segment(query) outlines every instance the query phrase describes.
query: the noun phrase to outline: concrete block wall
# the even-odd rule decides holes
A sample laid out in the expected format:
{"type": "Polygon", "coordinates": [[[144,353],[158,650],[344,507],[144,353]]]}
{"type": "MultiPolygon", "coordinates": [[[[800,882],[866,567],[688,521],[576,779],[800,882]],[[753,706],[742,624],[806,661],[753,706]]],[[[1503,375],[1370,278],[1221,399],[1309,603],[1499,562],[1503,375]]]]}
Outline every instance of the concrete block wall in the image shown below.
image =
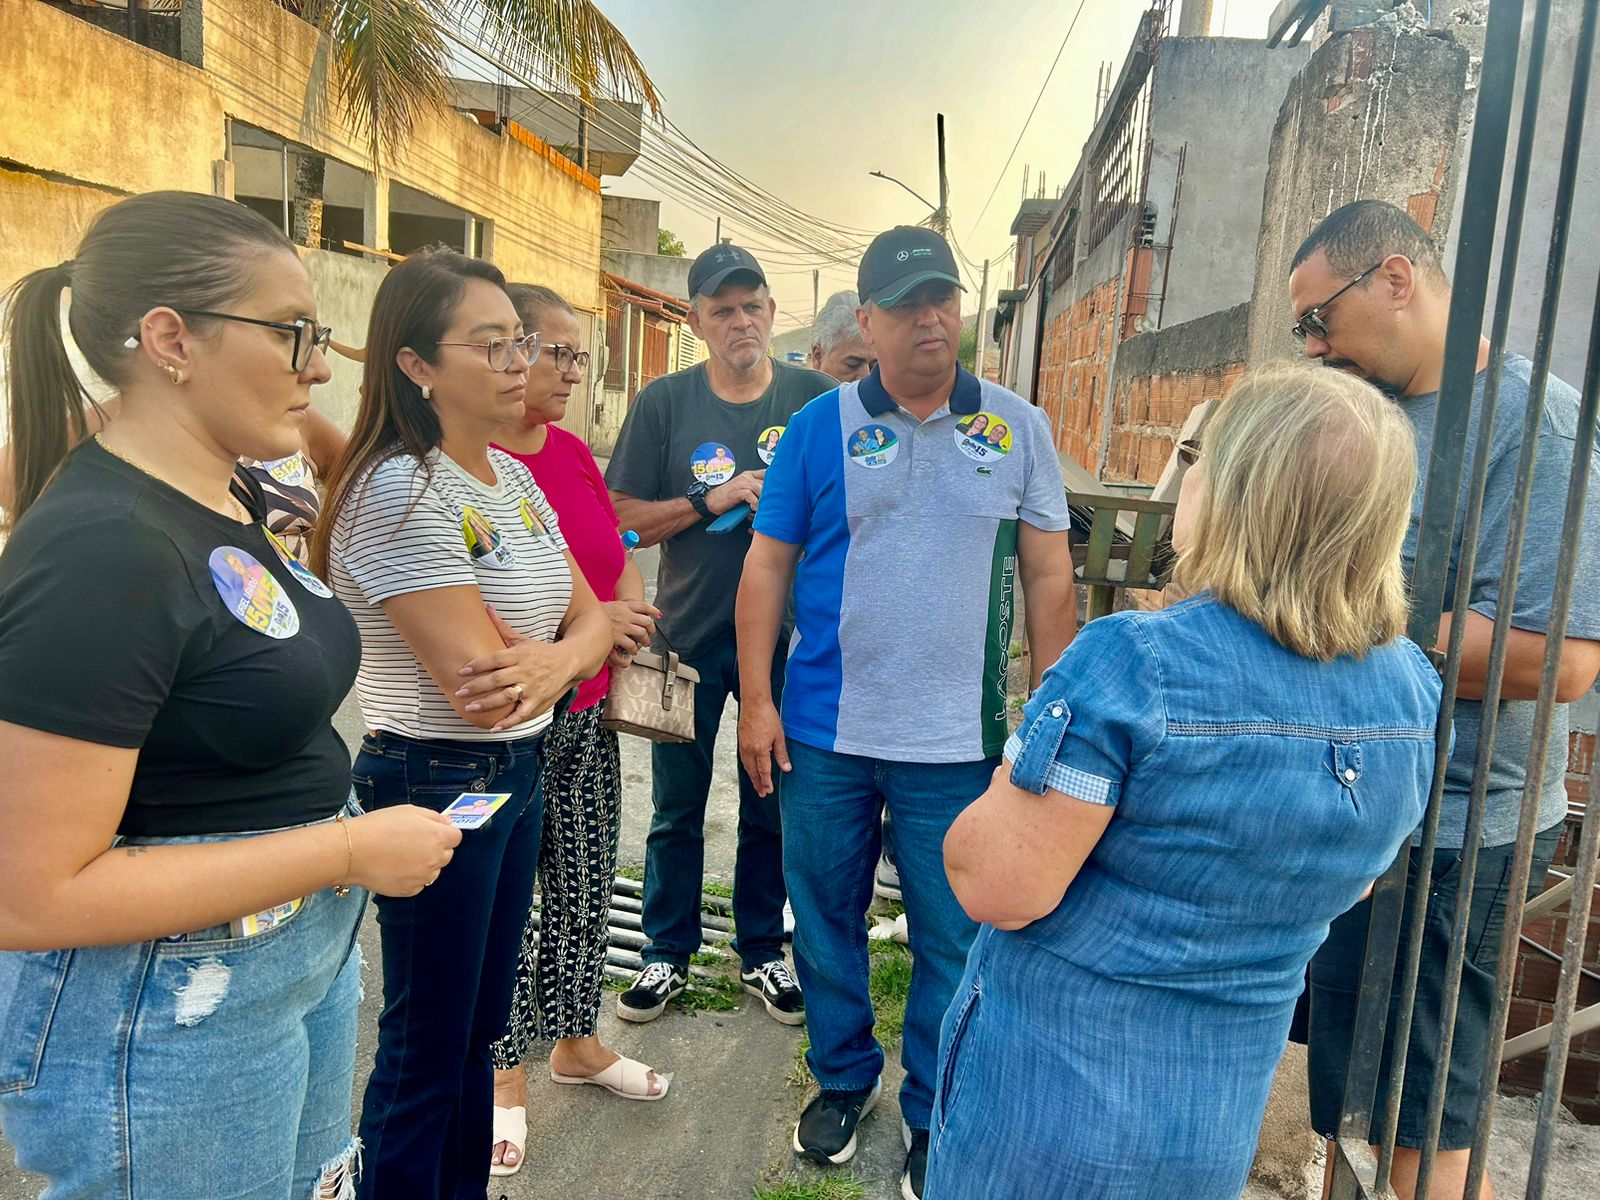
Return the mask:
{"type": "Polygon", "coordinates": [[[1123,343],[1118,356],[1104,478],[1109,482],[1154,484],[1164,469],[1187,417],[1199,402],[1223,399],[1244,370],[1250,305],[1246,303],[1190,321],[1138,336],[1123,343]]]}
{"type": "Polygon", "coordinates": [[[1377,26],[1334,35],[1318,48],[1290,86],[1278,116],[1269,153],[1256,270],[1248,358],[1252,363],[1301,352],[1289,331],[1287,280],[1292,256],[1307,234],[1328,212],[1357,199],[1380,199],[1407,209],[1441,246],[1452,233],[1457,178],[1465,159],[1465,133],[1476,95],[1467,88],[1470,52],[1457,38],[1377,26]]]}
{"type": "Polygon", "coordinates": [[[1047,319],[1041,345],[1038,387],[1034,401],[1048,413],[1056,433],[1057,449],[1070,455],[1091,474],[1098,471],[1107,392],[1107,372],[1113,344],[1115,311],[1121,279],[1115,276],[1092,287],[1071,306],[1047,319]]]}
{"type": "MultiPolygon", "coordinates": [[[[1508,1038],[1551,1022],[1560,963],[1524,945],[1520,950],[1507,1027],[1508,1038]]],[[[1584,1124],[1600,1125],[1600,1030],[1573,1041],[1568,1055],[1562,1097],[1564,1105],[1584,1124]]],[[[1594,762],[1595,734],[1574,730],[1569,739],[1567,788],[1570,800],[1581,804],[1585,799],[1594,762]]],[[[1501,1071],[1501,1091],[1524,1094],[1540,1092],[1547,1055],[1541,1052],[1506,1064],[1501,1071]]],[[[1569,926],[1566,906],[1554,914],[1525,923],[1523,934],[1560,955],[1564,948],[1569,926]]],[[[1581,817],[1569,816],[1553,865],[1567,874],[1575,868],[1581,817]]],[[[1600,908],[1590,912],[1583,963],[1590,971],[1600,973],[1600,908]]],[[[1577,1003],[1579,1009],[1600,1002],[1600,982],[1586,977],[1579,985],[1577,1003]]]]}
{"type": "Polygon", "coordinates": [[[1242,360],[1199,369],[1179,370],[1124,379],[1117,384],[1112,416],[1112,429],[1104,478],[1109,482],[1155,484],[1166,464],[1189,413],[1202,401],[1223,399],[1246,367],[1242,360]]]}

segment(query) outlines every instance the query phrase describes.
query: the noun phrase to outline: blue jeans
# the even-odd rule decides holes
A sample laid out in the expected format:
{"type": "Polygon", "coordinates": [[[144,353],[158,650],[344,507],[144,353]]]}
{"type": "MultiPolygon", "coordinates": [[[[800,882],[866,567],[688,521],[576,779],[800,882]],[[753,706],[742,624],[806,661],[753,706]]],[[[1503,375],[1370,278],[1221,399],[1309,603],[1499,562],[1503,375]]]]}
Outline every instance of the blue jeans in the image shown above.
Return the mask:
{"type": "Polygon", "coordinates": [[[806,999],[810,1071],[825,1090],[870,1088],[883,1069],[884,1053],[874,1036],[865,917],[872,895],[873,874],[881,847],[880,820],[885,805],[892,815],[896,861],[906,910],[913,964],[901,1059],[906,1073],[899,1098],[903,1117],[912,1129],[928,1129],[935,1090],[940,1025],[962,975],[977,925],[968,918],[950,888],[943,866],[942,842],[954,819],[986,789],[999,758],[952,764],[899,763],[826,751],[790,740],[788,748],[793,767],[783,784],[784,866],[795,922],[795,963],[806,999]]]}
{"type": "Polygon", "coordinates": [[[512,798],[484,825],[465,834],[438,881],[411,898],[380,897],[376,902],[382,944],[384,1000],[375,1065],[364,1096],[360,1132],[365,1148],[360,1193],[363,1200],[484,1200],[492,1149],[492,1045],[504,1032],[522,934],[531,904],[542,818],[542,800],[537,791],[541,738],[483,742],[427,741],[380,733],[366,735],[352,770],[355,792],[368,811],[405,803],[442,810],[463,791],[510,792],[512,798]]]}
{"type": "MultiPolygon", "coordinates": [[[[351,1171],[357,1149],[349,1125],[361,967],[356,935],[366,896],[357,890],[343,899],[321,890],[283,923],[249,938],[231,938],[225,928],[187,939],[57,951],[0,953],[0,1122],[22,1168],[47,1178],[46,1200],[212,1200],[300,1200],[315,1195],[325,1175],[351,1171]]],[[[223,841],[249,835],[127,839],[138,844],[223,841]]]]}
{"type": "MultiPolygon", "coordinates": [[[[721,718],[729,695],[739,697],[737,647],[731,636],[702,651],[690,664],[701,676],[695,690],[696,739],[693,743],[655,744],[652,749],[654,815],[648,832],[641,926],[650,941],[641,955],[645,962],[665,961],[686,969],[691,955],[701,948],[701,893],[703,877],[705,812],[713,773],[713,756],[721,718]]],[[[765,798],[758,796],[742,765],[737,766],[740,798],[738,836],[732,906],[736,936],[732,946],[746,969],[783,956],[782,910],[786,899],[779,800],[781,787],[765,798]]],[[[780,701],[785,659],[780,651],[773,666],[773,698],[780,701]]]]}

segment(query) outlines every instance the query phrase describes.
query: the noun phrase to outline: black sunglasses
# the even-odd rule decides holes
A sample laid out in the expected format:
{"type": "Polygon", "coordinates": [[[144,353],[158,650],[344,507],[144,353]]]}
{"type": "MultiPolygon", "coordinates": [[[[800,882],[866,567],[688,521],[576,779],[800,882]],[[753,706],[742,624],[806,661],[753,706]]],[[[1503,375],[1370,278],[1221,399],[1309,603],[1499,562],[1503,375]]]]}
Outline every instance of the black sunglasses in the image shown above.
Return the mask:
{"type": "Polygon", "coordinates": [[[1308,310],[1291,327],[1292,334],[1299,340],[1303,341],[1312,335],[1325,340],[1330,332],[1321,314],[1339,298],[1381,267],[1386,260],[1382,260],[1361,273],[1342,287],[1326,300],[1308,310]]]}
{"type": "Polygon", "coordinates": [[[332,328],[319,325],[310,318],[298,318],[292,323],[276,322],[207,310],[173,309],[182,315],[226,320],[260,326],[293,333],[295,338],[291,355],[291,367],[297,374],[303,372],[308,365],[313,350],[319,349],[326,353],[330,345],[333,332],[332,328]]]}

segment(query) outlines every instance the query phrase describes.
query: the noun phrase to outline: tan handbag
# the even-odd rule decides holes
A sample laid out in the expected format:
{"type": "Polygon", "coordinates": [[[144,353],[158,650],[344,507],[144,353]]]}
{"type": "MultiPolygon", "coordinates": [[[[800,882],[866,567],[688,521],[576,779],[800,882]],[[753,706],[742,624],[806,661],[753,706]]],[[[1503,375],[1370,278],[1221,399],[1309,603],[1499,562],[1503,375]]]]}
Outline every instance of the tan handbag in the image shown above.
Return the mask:
{"type": "Polygon", "coordinates": [[[680,656],[669,649],[665,656],[643,650],[636,653],[630,665],[620,670],[612,668],[601,721],[603,728],[636,735],[655,742],[686,743],[695,741],[695,686],[699,681],[698,671],[682,663],[680,656]]]}

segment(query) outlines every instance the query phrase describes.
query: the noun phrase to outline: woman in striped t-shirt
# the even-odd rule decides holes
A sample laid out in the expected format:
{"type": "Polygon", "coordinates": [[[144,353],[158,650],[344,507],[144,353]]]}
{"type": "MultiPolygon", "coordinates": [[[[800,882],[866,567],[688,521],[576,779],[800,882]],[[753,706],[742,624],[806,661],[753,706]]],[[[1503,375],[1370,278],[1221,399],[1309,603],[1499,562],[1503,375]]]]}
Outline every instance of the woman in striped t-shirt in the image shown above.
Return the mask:
{"type": "Polygon", "coordinates": [[[364,644],[356,688],[368,730],[353,770],[356,797],[369,809],[409,803],[441,810],[471,806],[455,861],[433,885],[409,900],[380,902],[385,997],[376,1060],[363,1103],[361,1197],[431,1197],[481,1193],[487,1183],[491,1117],[490,1045],[502,1034],[537,860],[542,817],[537,789],[539,746],[557,701],[578,681],[595,675],[613,646],[611,623],[572,559],[552,509],[524,466],[489,445],[496,428],[521,415],[528,365],[538,343],[524,334],[498,268],[451,251],[436,249],[411,256],[391,271],[378,290],[370,325],[361,403],[349,448],[330,478],[325,516],[314,542],[313,560],[355,617],[364,644]]]}

